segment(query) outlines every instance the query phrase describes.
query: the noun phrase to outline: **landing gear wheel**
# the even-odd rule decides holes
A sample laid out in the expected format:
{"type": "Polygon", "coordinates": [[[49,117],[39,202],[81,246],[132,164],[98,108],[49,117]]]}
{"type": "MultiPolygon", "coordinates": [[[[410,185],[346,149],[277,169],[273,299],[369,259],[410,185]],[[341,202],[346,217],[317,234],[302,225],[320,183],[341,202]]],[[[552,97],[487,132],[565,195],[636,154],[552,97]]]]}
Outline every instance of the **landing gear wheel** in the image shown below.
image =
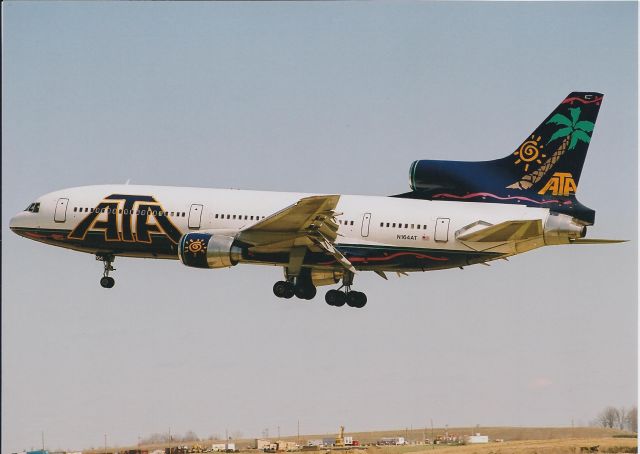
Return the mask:
{"type": "Polygon", "coordinates": [[[342,293],[337,290],[329,290],[325,295],[325,300],[327,304],[334,307],[338,296],[336,295],[342,293]]]}
{"type": "Polygon", "coordinates": [[[283,297],[283,298],[288,299],[292,298],[293,297],[295,293],[294,286],[292,283],[286,282],[285,291],[283,297]]]}
{"type": "Polygon", "coordinates": [[[310,300],[314,298],[317,292],[316,287],[314,286],[297,286],[294,288],[295,296],[301,299],[310,300]]]}
{"type": "Polygon", "coordinates": [[[346,302],[349,307],[358,307],[358,293],[360,292],[354,291],[350,291],[346,296],[346,302]]]}
{"type": "Polygon", "coordinates": [[[273,289],[274,294],[278,297],[288,299],[294,296],[294,287],[292,283],[285,281],[279,281],[274,284],[273,289]]]}
{"type": "Polygon", "coordinates": [[[287,282],[283,281],[279,281],[274,284],[273,289],[273,293],[274,293],[276,297],[283,298],[286,291],[287,282]]]}
{"type": "Polygon", "coordinates": [[[114,271],[115,269],[112,265],[115,259],[114,255],[110,254],[105,254],[101,253],[96,255],[96,260],[103,262],[104,268],[103,276],[100,280],[100,285],[104,288],[112,288],[115,284],[115,280],[109,276],[110,271],[114,271]]]}
{"type": "Polygon", "coordinates": [[[351,307],[357,308],[361,308],[365,306],[367,301],[366,293],[355,291],[350,291],[347,295],[347,304],[351,307]]]}
{"type": "Polygon", "coordinates": [[[346,295],[342,292],[338,290],[329,290],[325,296],[325,300],[330,306],[340,307],[344,305],[346,301],[346,295]]]}
{"type": "Polygon", "coordinates": [[[114,278],[106,276],[100,279],[100,285],[104,288],[111,288],[115,285],[115,281],[114,278]]]}

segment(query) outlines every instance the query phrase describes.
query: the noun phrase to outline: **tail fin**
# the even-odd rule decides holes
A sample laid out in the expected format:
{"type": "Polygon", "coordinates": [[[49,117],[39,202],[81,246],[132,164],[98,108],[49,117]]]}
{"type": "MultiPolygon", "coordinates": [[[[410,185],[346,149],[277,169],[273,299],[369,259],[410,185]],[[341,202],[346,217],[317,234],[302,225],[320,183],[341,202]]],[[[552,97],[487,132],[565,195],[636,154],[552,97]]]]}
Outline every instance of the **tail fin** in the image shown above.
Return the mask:
{"type": "Polygon", "coordinates": [[[575,197],[581,173],[596,120],[603,98],[603,94],[591,92],[572,92],[508,157],[491,161],[467,162],[431,160],[419,160],[412,163],[410,171],[410,183],[412,191],[397,197],[442,200],[455,200],[481,202],[512,203],[553,208],[557,211],[580,211],[585,222],[592,224],[595,212],[579,204],[575,197]]]}
{"type": "Polygon", "coordinates": [[[569,196],[576,193],[582,169],[588,149],[591,137],[603,97],[600,93],[575,92],[570,94],[516,150],[513,155],[504,159],[512,164],[513,168],[512,174],[515,181],[506,187],[512,189],[533,191],[540,195],[569,196]]]}

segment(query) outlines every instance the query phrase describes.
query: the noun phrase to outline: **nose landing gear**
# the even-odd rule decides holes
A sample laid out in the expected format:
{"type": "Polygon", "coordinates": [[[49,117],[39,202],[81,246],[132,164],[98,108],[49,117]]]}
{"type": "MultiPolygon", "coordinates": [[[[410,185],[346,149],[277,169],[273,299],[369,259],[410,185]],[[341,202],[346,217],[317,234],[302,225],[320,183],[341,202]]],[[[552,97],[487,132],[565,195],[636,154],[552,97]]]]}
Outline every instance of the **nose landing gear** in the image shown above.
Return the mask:
{"type": "Polygon", "coordinates": [[[115,270],[112,265],[115,259],[114,255],[110,254],[96,254],[96,260],[102,261],[104,265],[104,269],[103,276],[100,280],[100,285],[104,288],[112,288],[115,284],[115,279],[109,276],[109,272],[115,270]]]}

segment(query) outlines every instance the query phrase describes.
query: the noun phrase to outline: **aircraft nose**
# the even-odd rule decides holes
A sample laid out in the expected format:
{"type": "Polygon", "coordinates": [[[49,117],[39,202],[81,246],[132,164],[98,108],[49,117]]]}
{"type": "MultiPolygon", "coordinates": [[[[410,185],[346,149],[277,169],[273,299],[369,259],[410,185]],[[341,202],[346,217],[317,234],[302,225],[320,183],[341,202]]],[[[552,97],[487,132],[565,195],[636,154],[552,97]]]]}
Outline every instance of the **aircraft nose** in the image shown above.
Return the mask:
{"type": "Polygon", "coordinates": [[[12,231],[16,231],[16,229],[18,229],[24,226],[24,214],[25,213],[21,212],[12,217],[10,220],[9,226],[12,231]]]}

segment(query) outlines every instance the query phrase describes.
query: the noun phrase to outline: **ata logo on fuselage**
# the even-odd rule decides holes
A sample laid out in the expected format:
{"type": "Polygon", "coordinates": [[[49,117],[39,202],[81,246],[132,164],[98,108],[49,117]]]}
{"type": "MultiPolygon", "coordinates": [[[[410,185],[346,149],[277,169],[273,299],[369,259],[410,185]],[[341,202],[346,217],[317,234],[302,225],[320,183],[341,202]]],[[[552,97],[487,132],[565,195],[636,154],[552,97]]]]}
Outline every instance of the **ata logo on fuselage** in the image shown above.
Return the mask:
{"type": "Polygon", "coordinates": [[[544,195],[550,191],[555,196],[568,196],[572,194],[575,194],[577,187],[571,173],[555,172],[553,176],[549,179],[545,185],[537,194],[544,195]]]}
{"type": "Polygon", "coordinates": [[[165,235],[174,243],[178,243],[182,235],[179,229],[175,227],[159,203],[151,196],[114,194],[107,197],[90,213],[86,216],[68,236],[68,239],[83,240],[89,231],[103,230],[106,241],[117,241],[151,243],[151,233],[159,233],[165,235]]]}

